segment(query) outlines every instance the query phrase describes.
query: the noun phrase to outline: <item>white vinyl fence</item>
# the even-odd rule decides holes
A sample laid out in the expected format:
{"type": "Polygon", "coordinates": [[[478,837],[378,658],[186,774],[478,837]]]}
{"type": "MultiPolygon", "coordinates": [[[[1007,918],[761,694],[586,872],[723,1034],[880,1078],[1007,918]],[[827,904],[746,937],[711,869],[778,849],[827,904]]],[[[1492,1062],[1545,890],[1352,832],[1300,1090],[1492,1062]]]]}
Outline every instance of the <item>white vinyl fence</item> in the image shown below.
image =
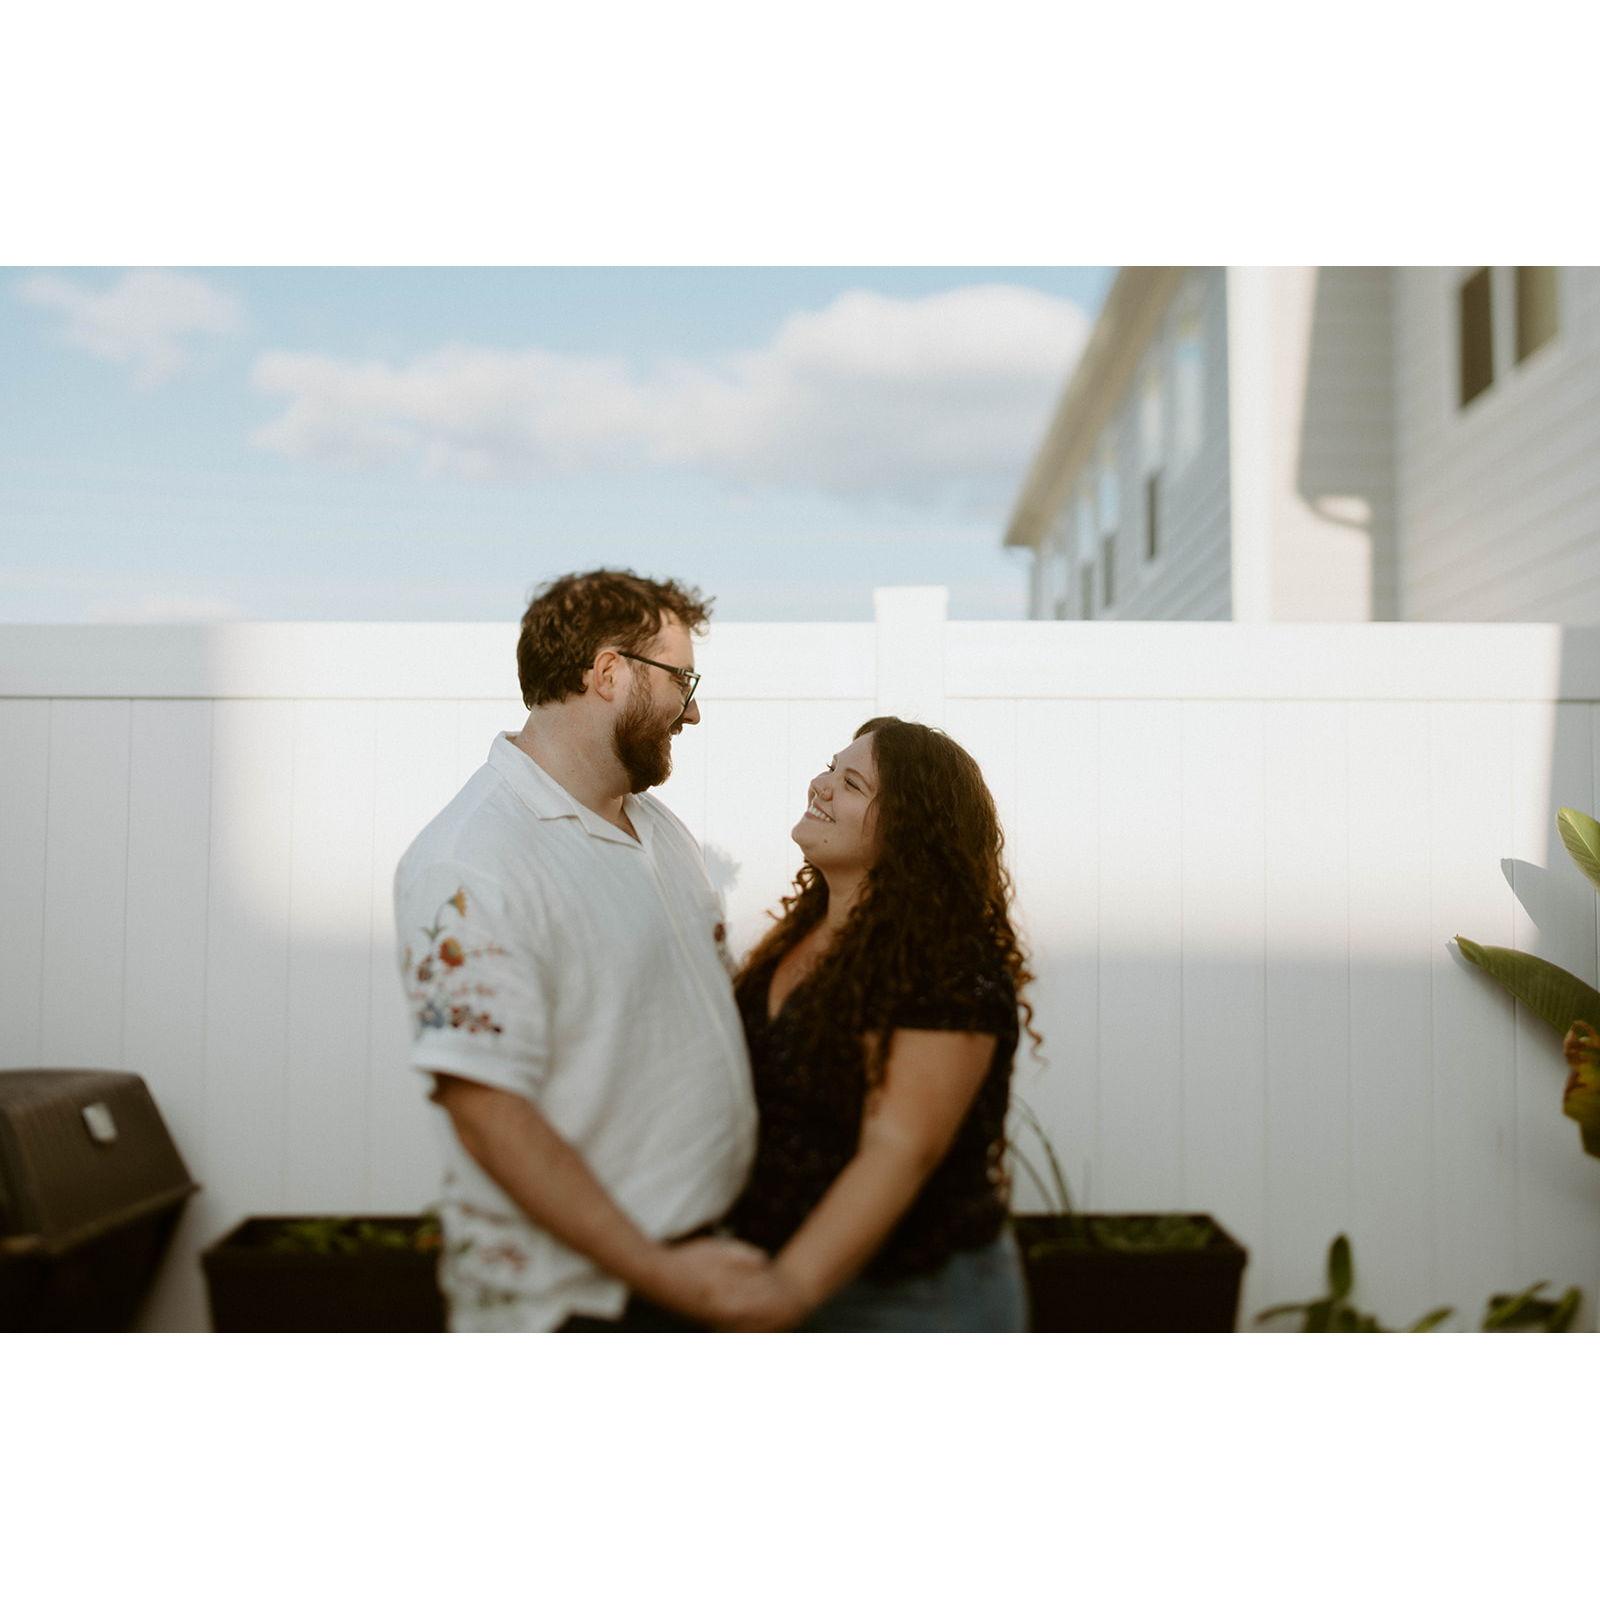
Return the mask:
{"type": "MultiPolygon", "coordinates": [[[[1453,934],[1533,950],[1595,978],[1599,898],[1565,857],[1552,823],[1559,804],[1594,812],[1600,747],[1600,631],[1538,626],[949,623],[940,590],[880,591],[876,625],[719,625],[700,645],[702,723],[682,735],[666,797],[701,838],[744,948],[799,864],[787,832],[803,808],[806,780],[878,709],[942,724],[982,763],[1005,822],[1046,1060],[1020,1056],[1016,1087],[1051,1128],[1082,1208],[1209,1210],[1250,1249],[1241,1327],[1264,1305],[1320,1293],[1327,1244],[1342,1230],[1353,1239],[1361,1304],[1396,1323],[1448,1302],[1474,1327],[1488,1295],[1542,1278],[1583,1288],[1589,1328],[1600,1283],[1600,1170],[1559,1108],[1565,1069],[1552,1031],[1521,1013],[1449,946],[1453,934]]],[[[389,883],[400,851],[483,759],[495,732],[520,726],[511,626],[328,624],[165,628],[0,627],[0,1067],[90,1065],[144,1075],[203,1190],[192,1203],[146,1320],[157,1330],[207,1325],[197,1252],[247,1213],[416,1209],[430,1200],[434,1163],[395,965],[389,883]]]]}

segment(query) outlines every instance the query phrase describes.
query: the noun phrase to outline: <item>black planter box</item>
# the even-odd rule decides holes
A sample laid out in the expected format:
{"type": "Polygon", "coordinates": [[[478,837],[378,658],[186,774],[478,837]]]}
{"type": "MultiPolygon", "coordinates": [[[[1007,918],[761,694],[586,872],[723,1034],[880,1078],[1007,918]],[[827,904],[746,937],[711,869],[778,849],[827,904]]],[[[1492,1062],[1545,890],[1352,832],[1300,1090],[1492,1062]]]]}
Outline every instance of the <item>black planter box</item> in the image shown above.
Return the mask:
{"type": "MultiPolygon", "coordinates": [[[[442,1332],[445,1328],[444,1304],[437,1285],[438,1249],[369,1248],[347,1253],[273,1249],[270,1242],[286,1224],[309,1222],[310,1217],[251,1217],[202,1254],[213,1325],[216,1332],[442,1332]]],[[[418,1216],[376,1216],[349,1219],[416,1233],[425,1223],[418,1216]]]]}
{"type": "Polygon", "coordinates": [[[1030,1300],[1032,1332],[1235,1332],[1242,1276],[1248,1253],[1213,1219],[1203,1214],[1186,1214],[1186,1221],[1211,1225],[1212,1236],[1201,1249],[1113,1249],[1096,1240],[1097,1225],[1154,1222],[1160,1214],[1016,1215],[1012,1221],[1023,1258],[1030,1300]]]}

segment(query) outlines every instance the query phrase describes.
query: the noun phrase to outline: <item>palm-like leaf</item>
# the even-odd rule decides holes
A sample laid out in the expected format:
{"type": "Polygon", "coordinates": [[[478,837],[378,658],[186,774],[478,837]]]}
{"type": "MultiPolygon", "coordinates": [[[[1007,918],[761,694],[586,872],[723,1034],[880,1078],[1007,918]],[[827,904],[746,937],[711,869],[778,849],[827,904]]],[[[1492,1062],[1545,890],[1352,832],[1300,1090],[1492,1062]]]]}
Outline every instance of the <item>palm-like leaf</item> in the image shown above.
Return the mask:
{"type": "Polygon", "coordinates": [[[1569,1029],[1564,1040],[1564,1053],[1570,1069],[1564,1092],[1562,1107],[1564,1113],[1579,1123],[1585,1152],[1600,1158],[1600,1033],[1586,1021],[1577,1021],[1569,1029]]]}
{"type": "Polygon", "coordinates": [[[1600,1022],[1600,992],[1564,969],[1529,953],[1493,946],[1483,946],[1459,935],[1455,940],[1467,959],[1493,977],[1518,1000],[1564,1035],[1577,1020],[1600,1022]]]}
{"type": "Polygon", "coordinates": [[[1557,814],[1557,825],[1560,836],[1570,856],[1594,886],[1600,890],[1600,822],[1582,812],[1563,807],[1557,814]]]}

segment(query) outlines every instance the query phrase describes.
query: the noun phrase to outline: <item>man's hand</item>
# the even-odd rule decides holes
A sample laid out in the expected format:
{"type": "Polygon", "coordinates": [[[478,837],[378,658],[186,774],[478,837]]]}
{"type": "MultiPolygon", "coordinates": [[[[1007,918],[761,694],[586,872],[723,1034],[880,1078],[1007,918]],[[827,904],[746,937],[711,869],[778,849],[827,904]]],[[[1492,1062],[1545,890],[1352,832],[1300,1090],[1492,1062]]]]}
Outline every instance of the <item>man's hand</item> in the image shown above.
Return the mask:
{"type": "Polygon", "coordinates": [[[728,1238],[706,1238],[664,1248],[659,1265],[647,1292],[657,1302],[698,1321],[726,1330],[786,1326],[804,1314],[788,1285],[772,1270],[765,1253],[751,1244],[728,1238]]]}

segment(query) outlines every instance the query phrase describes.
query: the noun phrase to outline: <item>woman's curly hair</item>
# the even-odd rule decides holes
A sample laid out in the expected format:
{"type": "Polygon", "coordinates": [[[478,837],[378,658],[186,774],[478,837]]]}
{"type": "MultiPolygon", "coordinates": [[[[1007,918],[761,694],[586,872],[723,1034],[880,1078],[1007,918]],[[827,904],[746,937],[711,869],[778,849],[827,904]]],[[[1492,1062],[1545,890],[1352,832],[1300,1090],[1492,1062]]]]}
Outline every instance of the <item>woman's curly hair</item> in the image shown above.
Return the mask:
{"type": "MultiPolygon", "coordinates": [[[[1024,989],[1032,979],[1023,947],[1010,921],[1011,884],[1002,860],[1003,836],[994,802],[975,759],[944,732],[890,716],[864,722],[854,737],[871,734],[878,775],[875,815],[879,855],[839,937],[808,985],[807,1016],[873,1042],[866,1061],[868,1085],[880,1083],[895,1014],[933,987],[971,974],[975,962],[1002,967],[1012,983],[1034,1049],[1042,1043],[1024,989]]],[[[787,953],[822,919],[828,904],[828,887],[819,870],[803,864],[770,929],[746,959],[739,979],[787,953]]]]}

